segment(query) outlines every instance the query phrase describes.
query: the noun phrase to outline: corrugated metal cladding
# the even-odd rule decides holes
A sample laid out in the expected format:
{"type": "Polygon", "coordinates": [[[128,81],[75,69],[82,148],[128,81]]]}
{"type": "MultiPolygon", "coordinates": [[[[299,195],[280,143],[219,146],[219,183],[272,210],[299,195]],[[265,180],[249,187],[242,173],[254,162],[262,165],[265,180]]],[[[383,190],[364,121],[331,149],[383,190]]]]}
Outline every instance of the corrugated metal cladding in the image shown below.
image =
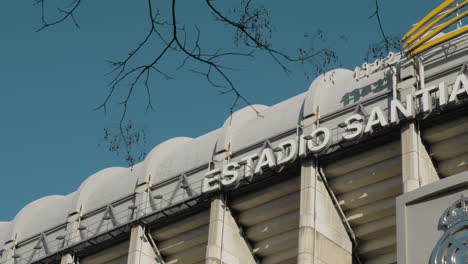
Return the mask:
{"type": "MultiPolygon", "coordinates": [[[[130,263],[132,258],[133,234],[138,232],[149,237],[150,248],[156,255],[149,258],[158,263],[207,263],[216,251],[216,198],[218,194],[202,194],[202,185],[205,174],[209,169],[222,168],[228,161],[237,161],[248,155],[261,152],[266,146],[274,148],[287,139],[297,139],[317,128],[316,113],[320,112],[320,126],[330,129],[334,143],[322,155],[312,169],[326,178],[328,182],[305,183],[310,159],[300,160],[281,171],[266,171],[257,183],[248,184],[244,179],[239,189],[221,199],[222,208],[230,208],[221,214],[223,221],[223,232],[229,232],[221,258],[227,263],[299,263],[304,245],[301,239],[309,221],[314,228],[314,255],[323,263],[339,263],[352,257],[366,263],[396,263],[395,197],[412,188],[413,160],[417,160],[417,170],[418,176],[415,184],[419,186],[468,170],[468,123],[466,119],[466,100],[462,99],[455,103],[417,116],[415,121],[405,120],[345,144],[339,140],[345,132],[341,123],[356,112],[368,117],[373,108],[379,107],[388,118],[390,103],[395,93],[400,98],[421,89],[421,78],[425,79],[425,87],[445,81],[451,90],[456,76],[465,74],[462,67],[467,61],[467,36],[461,36],[422,54],[423,64],[400,54],[391,54],[385,63],[368,64],[355,70],[336,69],[319,76],[306,92],[272,106],[254,105],[241,109],[228,118],[220,128],[196,138],[178,137],[159,144],[148,155],[144,161],[131,168],[114,167],[104,169],[92,175],[74,192],[65,196],[48,196],[37,200],[24,207],[11,222],[0,222],[0,243],[4,246],[1,262],[30,263],[39,261],[56,262],[64,255],[74,252],[82,263],[130,263]],[[306,220],[307,195],[312,195],[314,210],[306,220]],[[417,73],[423,65],[424,78],[417,73]],[[152,227],[138,231],[135,226],[152,227]],[[307,187],[315,190],[313,194],[306,192],[307,187]],[[224,229],[225,221],[232,222],[224,229]]],[[[435,102],[438,94],[432,94],[435,102]]]]}

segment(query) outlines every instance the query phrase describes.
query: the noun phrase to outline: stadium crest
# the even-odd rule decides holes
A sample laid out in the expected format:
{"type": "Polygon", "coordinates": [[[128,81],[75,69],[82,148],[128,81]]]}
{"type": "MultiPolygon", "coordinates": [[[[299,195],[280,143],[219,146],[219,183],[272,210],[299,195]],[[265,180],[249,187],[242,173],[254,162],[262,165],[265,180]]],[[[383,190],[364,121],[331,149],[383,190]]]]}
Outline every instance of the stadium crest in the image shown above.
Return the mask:
{"type": "Polygon", "coordinates": [[[462,196],[462,197],[445,210],[439,221],[439,229],[445,230],[445,232],[437,243],[431,255],[430,264],[453,264],[468,263],[468,198],[462,196]]]}

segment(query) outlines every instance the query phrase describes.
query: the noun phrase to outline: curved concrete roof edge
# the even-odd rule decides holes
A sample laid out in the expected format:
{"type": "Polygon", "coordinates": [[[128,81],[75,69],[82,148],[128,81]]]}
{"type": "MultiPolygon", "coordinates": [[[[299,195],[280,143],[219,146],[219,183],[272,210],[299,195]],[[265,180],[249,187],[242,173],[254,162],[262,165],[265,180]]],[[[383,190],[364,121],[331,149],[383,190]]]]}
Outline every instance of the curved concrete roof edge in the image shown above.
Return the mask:
{"type": "Polygon", "coordinates": [[[314,80],[306,92],[281,102],[270,107],[262,105],[254,105],[259,113],[255,113],[251,105],[234,112],[232,116],[228,117],[221,128],[196,138],[187,138],[181,137],[168,140],[157,145],[147,156],[145,160],[134,166],[144,171],[144,175],[138,175],[127,168],[120,167],[104,169],[90,176],[82,183],[77,191],[66,196],[57,196],[48,204],[46,197],[34,201],[24,207],[11,222],[0,222],[0,243],[4,243],[16,236],[21,239],[45,230],[32,231],[46,226],[63,224],[70,213],[79,209],[84,203],[89,204],[99,200],[99,205],[114,202],[106,200],[119,196],[124,197],[132,194],[136,184],[146,181],[148,177],[153,178],[152,182],[156,183],[185,172],[208,163],[209,159],[218,151],[228,145],[237,149],[247,146],[262,136],[268,137],[274,135],[258,135],[258,131],[250,131],[253,137],[245,139],[245,133],[239,133],[239,129],[245,131],[250,128],[254,130],[256,121],[263,124],[268,123],[268,131],[277,132],[289,126],[297,125],[303,117],[313,112],[318,101],[325,112],[337,111],[345,107],[341,98],[352,89],[356,88],[357,82],[353,76],[353,72],[346,69],[335,69],[319,76],[314,80]],[[189,150],[194,152],[199,159],[188,159],[183,157],[171,163],[174,168],[168,168],[158,171],[161,165],[167,160],[182,156],[182,152],[189,150]],[[42,214],[34,216],[34,221],[29,221],[21,217],[31,218],[38,206],[42,208],[52,207],[57,212],[57,207],[51,203],[59,204],[61,215],[42,214]],[[116,187],[106,189],[101,186],[108,186],[111,181],[115,180],[113,171],[122,178],[129,176],[125,183],[116,187]],[[27,223],[35,227],[17,226],[16,222],[27,223]],[[96,191],[100,194],[91,199],[83,196],[96,195],[96,191]],[[336,79],[336,83],[326,79],[331,76],[336,79]],[[291,118],[291,122],[286,122],[287,118],[291,118]],[[128,184],[135,181],[135,185],[128,184]],[[162,174],[164,177],[155,177],[162,174]]]}

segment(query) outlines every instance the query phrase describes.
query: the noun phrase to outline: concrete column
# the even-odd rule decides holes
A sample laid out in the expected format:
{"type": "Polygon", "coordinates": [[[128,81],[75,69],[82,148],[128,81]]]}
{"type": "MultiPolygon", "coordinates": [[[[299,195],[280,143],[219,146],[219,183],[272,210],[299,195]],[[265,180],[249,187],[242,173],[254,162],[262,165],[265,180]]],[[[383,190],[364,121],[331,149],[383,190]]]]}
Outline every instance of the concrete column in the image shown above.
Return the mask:
{"type": "Polygon", "coordinates": [[[331,199],[325,186],[317,172],[314,158],[303,161],[301,169],[301,180],[300,201],[298,245],[297,264],[333,264],[337,263],[344,264],[352,264],[352,245],[343,223],[331,199]]]}
{"type": "Polygon", "coordinates": [[[146,235],[142,226],[134,226],[131,231],[130,243],[128,255],[128,264],[162,264],[164,263],[162,259],[158,253],[154,251],[154,250],[149,239],[146,235]]]}
{"type": "Polygon", "coordinates": [[[75,264],[74,257],[74,256],[70,254],[66,254],[61,257],[61,264],[75,264]]]}
{"type": "Polygon", "coordinates": [[[154,205],[153,201],[153,197],[151,197],[151,182],[150,178],[144,182],[140,183],[135,189],[135,205],[139,207],[135,210],[133,217],[136,218],[140,217],[152,211],[154,205]]]}
{"type": "Polygon", "coordinates": [[[418,129],[414,121],[406,124],[402,128],[401,136],[402,152],[402,170],[403,190],[405,193],[416,189],[422,186],[438,180],[439,177],[424,145],[418,132],[418,129]]]}
{"type": "Polygon", "coordinates": [[[83,239],[85,234],[84,233],[85,230],[79,230],[80,223],[81,219],[81,213],[82,215],[81,209],[72,213],[68,216],[67,221],[66,234],[63,240],[64,241],[59,241],[59,247],[62,248],[75,243],[78,242],[83,239]]]}
{"type": "Polygon", "coordinates": [[[235,264],[239,263],[246,264],[255,264],[256,262],[247,243],[241,234],[241,230],[239,228],[228,207],[224,203],[222,197],[218,197],[212,200],[211,205],[208,241],[205,264],[235,264]]]}
{"type": "Polygon", "coordinates": [[[303,162],[301,169],[300,212],[299,227],[298,259],[298,264],[310,264],[314,262],[314,223],[315,186],[316,181],[315,180],[316,175],[315,160],[309,159],[303,162]]]}

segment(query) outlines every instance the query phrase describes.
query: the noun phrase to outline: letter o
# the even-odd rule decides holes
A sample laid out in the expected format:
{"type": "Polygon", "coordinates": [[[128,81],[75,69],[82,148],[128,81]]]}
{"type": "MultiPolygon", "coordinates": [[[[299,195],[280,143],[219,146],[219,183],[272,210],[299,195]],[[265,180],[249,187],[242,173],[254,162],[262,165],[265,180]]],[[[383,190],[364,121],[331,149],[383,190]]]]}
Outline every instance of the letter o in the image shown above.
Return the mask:
{"type": "Polygon", "coordinates": [[[331,134],[329,129],[325,127],[323,127],[315,130],[310,134],[312,138],[312,140],[308,140],[307,142],[307,146],[310,152],[315,153],[321,152],[322,151],[326,149],[329,145],[331,134]],[[322,133],[324,137],[322,141],[319,145],[315,146],[313,143],[314,139],[321,135],[322,133]]]}

